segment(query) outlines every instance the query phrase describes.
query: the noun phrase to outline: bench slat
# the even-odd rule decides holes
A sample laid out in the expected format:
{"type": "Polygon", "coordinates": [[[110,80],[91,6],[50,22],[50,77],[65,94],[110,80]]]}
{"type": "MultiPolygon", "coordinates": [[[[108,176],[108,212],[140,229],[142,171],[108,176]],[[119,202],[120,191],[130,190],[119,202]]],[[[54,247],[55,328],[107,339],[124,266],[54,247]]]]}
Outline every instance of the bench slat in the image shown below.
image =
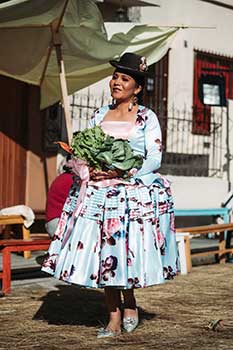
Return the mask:
{"type": "Polygon", "coordinates": [[[192,255],[193,257],[198,256],[212,255],[216,254],[221,256],[222,255],[226,254],[227,253],[233,253],[233,249],[229,248],[230,249],[216,250],[208,251],[196,253],[192,253],[192,255]]]}
{"type": "Polygon", "coordinates": [[[15,239],[11,239],[9,240],[0,240],[0,247],[4,247],[9,246],[9,247],[14,246],[26,246],[35,245],[46,244],[50,244],[51,242],[51,240],[49,239],[33,239],[27,240],[15,239]]]}
{"type": "Polygon", "coordinates": [[[230,224],[220,224],[206,225],[200,226],[186,227],[178,228],[177,227],[176,232],[188,232],[192,234],[206,234],[212,232],[212,233],[214,232],[233,231],[233,223],[228,223],[230,224]]]}
{"type": "Polygon", "coordinates": [[[23,224],[25,219],[20,215],[0,215],[0,223],[1,225],[18,224],[23,224]]]}

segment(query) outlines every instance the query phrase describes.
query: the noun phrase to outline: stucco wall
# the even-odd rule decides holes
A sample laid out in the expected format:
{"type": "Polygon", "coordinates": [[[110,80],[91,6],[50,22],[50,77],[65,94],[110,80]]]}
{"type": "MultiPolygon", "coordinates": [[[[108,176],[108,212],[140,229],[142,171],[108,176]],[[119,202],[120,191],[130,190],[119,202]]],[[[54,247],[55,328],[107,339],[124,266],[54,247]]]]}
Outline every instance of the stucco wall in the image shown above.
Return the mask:
{"type": "MultiPolygon", "coordinates": [[[[214,53],[219,55],[233,57],[233,47],[232,43],[233,31],[233,10],[196,0],[163,0],[160,8],[151,8],[145,7],[141,9],[141,18],[142,22],[151,23],[158,25],[186,25],[195,28],[181,29],[172,43],[169,55],[169,73],[168,96],[168,111],[175,107],[179,110],[185,107],[188,109],[193,105],[193,84],[194,62],[194,50],[197,49],[208,52],[214,53]]],[[[227,172],[225,171],[222,178],[218,178],[174,177],[168,176],[171,180],[177,209],[178,208],[204,208],[220,206],[225,197],[228,192],[229,181],[233,183],[233,160],[230,163],[230,179],[227,179],[227,172]]],[[[222,128],[223,128],[222,147],[222,163],[227,170],[226,154],[227,150],[226,139],[226,121],[224,118],[222,128]]],[[[233,130],[231,118],[229,127],[230,131],[229,137],[230,153],[233,154],[233,130]]],[[[230,116],[233,115],[233,105],[230,104],[229,112],[230,116]]]]}
{"type": "Polygon", "coordinates": [[[182,108],[186,104],[187,106],[192,105],[193,81],[193,71],[194,49],[212,52],[220,55],[233,57],[233,48],[232,44],[233,28],[233,10],[196,0],[163,0],[161,7],[154,8],[144,7],[141,8],[141,21],[147,23],[151,23],[164,26],[181,25],[191,27],[187,29],[180,29],[176,37],[171,46],[169,61],[169,95],[168,93],[169,106],[175,105],[182,108]]]}
{"type": "Polygon", "coordinates": [[[42,131],[44,114],[39,109],[39,92],[37,88],[30,86],[30,92],[28,110],[28,144],[27,159],[26,190],[26,204],[34,210],[44,210],[47,192],[47,188],[56,175],[56,155],[46,156],[43,149],[43,135],[42,131]]]}
{"type": "MultiPolygon", "coordinates": [[[[173,42],[169,54],[169,73],[168,96],[168,114],[173,107],[178,109],[191,108],[193,101],[194,49],[210,52],[221,55],[233,57],[233,47],[232,43],[233,31],[233,10],[196,0],[163,0],[160,7],[141,7],[141,22],[164,26],[181,25],[194,27],[195,28],[180,29],[173,42]]],[[[172,182],[172,186],[174,194],[176,207],[179,209],[184,208],[202,208],[219,207],[226,196],[228,189],[227,175],[225,171],[222,178],[184,177],[167,175],[172,182]]],[[[91,89],[92,93],[97,95],[101,95],[104,89],[108,94],[107,84],[109,79],[106,79],[94,85],[91,89]]],[[[226,164],[226,134],[223,134],[222,153],[223,156],[222,164],[226,164]]],[[[233,160],[230,164],[231,170],[231,182],[233,182],[233,160]]],[[[229,139],[233,140],[233,128],[231,123],[230,127],[231,133],[229,139]]],[[[230,151],[233,155],[233,141],[230,141],[230,151]]],[[[224,120],[223,128],[226,133],[226,120],[224,120]]]]}
{"type": "Polygon", "coordinates": [[[194,177],[174,176],[169,175],[166,177],[170,180],[176,209],[198,209],[215,208],[219,208],[224,200],[226,195],[228,185],[226,180],[215,178],[198,177],[194,177]]]}

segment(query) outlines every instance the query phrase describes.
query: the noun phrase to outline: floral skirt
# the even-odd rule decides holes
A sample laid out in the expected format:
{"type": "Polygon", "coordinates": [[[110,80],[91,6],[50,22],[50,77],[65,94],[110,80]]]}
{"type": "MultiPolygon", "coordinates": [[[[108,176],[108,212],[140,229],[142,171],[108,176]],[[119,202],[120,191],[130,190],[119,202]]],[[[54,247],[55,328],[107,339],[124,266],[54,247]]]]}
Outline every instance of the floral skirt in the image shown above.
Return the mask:
{"type": "Polygon", "coordinates": [[[98,288],[110,286],[122,289],[138,288],[162,283],[167,279],[171,279],[177,274],[177,254],[174,223],[173,201],[169,185],[166,179],[159,175],[152,185],[148,186],[138,183],[134,185],[120,184],[110,187],[101,188],[96,186],[87,185],[83,202],[81,208],[77,209],[77,200],[80,188],[74,183],[66,202],[54,236],[43,264],[42,270],[63,281],[81,286],[98,288]]]}

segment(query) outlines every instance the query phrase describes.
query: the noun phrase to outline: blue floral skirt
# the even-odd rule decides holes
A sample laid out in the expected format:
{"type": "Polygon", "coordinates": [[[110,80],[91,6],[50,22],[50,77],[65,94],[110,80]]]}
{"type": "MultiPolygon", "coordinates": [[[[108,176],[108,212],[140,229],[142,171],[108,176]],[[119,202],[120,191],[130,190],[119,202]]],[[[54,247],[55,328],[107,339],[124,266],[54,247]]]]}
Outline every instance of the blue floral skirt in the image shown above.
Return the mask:
{"type": "Polygon", "coordinates": [[[168,182],[160,175],[149,187],[139,183],[134,185],[120,184],[110,187],[101,188],[96,186],[87,185],[86,191],[81,209],[77,211],[77,203],[80,187],[74,183],[67,199],[56,231],[43,264],[42,270],[63,281],[81,286],[99,288],[110,286],[122,289],[139,288],[162,283],[167,279],[171,279],[177,274],[177,254],[174,223],[173,200],[168,182]]]}

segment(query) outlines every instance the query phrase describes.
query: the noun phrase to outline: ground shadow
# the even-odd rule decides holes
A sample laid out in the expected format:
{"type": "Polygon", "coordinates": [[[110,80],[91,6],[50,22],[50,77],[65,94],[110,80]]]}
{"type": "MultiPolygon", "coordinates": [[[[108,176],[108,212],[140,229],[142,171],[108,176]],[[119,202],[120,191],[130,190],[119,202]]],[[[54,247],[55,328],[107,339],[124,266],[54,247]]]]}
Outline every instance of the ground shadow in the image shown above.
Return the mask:
{"type": "MultiPolygon", "coordinates": [[[[49,292],[41,298],[43,302],[41,306],[32,319],[46,321],[50,324],[59,325],[84,325],[88,327],[104,326],[107,325],[107,319],[108,317],[105,302],[104,293],[97,290],[81,288],[77,288],[76,286],[67,286],[57,285],[55,290],[49,292]]],[[[139,307],[139,313],[141,322],[144,319],[148,320],[157,316],[153,313],[149,313],[139,307]]]]}

